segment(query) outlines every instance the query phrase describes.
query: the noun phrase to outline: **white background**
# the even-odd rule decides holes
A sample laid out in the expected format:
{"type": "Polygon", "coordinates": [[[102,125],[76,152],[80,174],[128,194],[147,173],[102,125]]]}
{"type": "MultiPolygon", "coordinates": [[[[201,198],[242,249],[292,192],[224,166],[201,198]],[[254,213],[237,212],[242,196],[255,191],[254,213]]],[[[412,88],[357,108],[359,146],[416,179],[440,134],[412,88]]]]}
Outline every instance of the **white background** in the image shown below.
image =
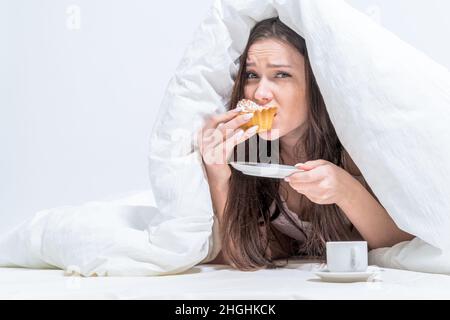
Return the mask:
{"type": "MultiPolygon", "coordinates": [[[[75,1],[53,0],[0,0],[0,233],[31,216],[38,210],[65,205],[77,205],[84,202],[150,188],[147,171],[147,145],[154,119],[166,86],[195,30],[211,5],[212,0],[167,0],[158,2],[146,0],[91,0],[75,1]]],[[[380,23],[448,68],[450,64],[450,24],[447,15],[450,10],[450,2],[445,0],[348,0],[352,5],[371,16],[380,23]]]]}

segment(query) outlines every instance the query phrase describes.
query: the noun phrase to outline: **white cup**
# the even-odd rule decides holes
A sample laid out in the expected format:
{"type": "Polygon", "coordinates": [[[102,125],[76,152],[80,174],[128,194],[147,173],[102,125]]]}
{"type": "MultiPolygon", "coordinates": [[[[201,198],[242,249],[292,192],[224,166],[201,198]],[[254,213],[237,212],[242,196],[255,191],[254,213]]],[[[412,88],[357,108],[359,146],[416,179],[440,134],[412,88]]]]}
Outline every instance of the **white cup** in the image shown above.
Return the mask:
{"type": "Polygon", "coordinates": [[[327,267],[330,272],[363,272],[367,270],[368,264],[368,258],[367,241],[333,241],[326,243],[326,249],[327,267]]]}

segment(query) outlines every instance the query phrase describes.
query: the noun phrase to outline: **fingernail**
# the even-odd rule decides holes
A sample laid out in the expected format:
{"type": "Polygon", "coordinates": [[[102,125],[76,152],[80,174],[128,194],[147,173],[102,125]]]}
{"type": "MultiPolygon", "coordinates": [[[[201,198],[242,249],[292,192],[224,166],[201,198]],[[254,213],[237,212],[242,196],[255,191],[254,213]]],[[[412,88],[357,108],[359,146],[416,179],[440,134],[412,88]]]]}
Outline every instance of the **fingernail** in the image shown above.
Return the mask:
{"type": "Polygon", "coordinates": [[[289,182],[290,180],[287,176],[286,178],[285,176],[284,181],[289,182]]]}
{"type": "Polygon", "coordinates": [[[247,113],[249,114],[246,114],[242,117],[246,120],[251,119],[253,117],[253,113],[247,113]]]}
{"type": "Polygon", "coordinates": [[[240,128],[236,134],[237,139],[238,138],[242,137],[242,136],[244,133],[245,132],[241,129],[240,128]]]}
{"type": "Polygon", "coordinates": [[[305,164],[303,163],[298,163],[294,166],[303,166],[305,164]]]}
{"type": "Polygon", "coordinates": [[[243,109],[240,107],[238,107],[232,110],[237,113],[241,111],[243,109]]]}
{"type": "Polygon", "coordinates": [[[247,133],[252,134],[256,132],[258,130],[259,126],[257,125],[255,126],[254,126],[247,130],[247,133]]]}

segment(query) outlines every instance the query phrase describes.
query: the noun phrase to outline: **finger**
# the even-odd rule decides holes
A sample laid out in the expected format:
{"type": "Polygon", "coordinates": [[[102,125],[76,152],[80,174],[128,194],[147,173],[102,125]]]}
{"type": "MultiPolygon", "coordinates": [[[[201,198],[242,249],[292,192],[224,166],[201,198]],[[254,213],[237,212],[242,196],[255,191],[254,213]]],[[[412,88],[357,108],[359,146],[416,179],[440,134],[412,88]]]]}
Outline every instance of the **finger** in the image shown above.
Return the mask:
{"type": "Polygon", "coordinates": [[[258,127],[259,126],[254,126],[245,131],[241,129],[236,130],[235,134],[233,135],[222,143],[218,148],[222,149],[225,160],[228,160],[229,157],[232,153],[235,146],[243,142],[251,137],[257,133],[258,127]]]}
{"type": "Polygon", "coordinates": [[[214,130],[211,129],[205,130],[202,128],[197,131],[195,138],[194,145],[199,148],[200,151],[203,155],[203,151],[206,149],[207,145],[211,143],[213,139],[213,135],[211,134],[214,130]]]}
{"type": "Polygon", "coordinates": [[[252,118],[254,114],[252,113],[246,113],[236,117],[220,126],[220,130],[221,130],[225,138],[226,139],[232,136],[233,135],[235,130],[243,125],[248,122],[252,118]]]}
{"type": "Polygon", "coordinates": [[[322,159],[317,159],[319,160],[308,161],[304,163],[299,163],[294,166],[296,167],[303,170],[311,170],[320,166],[330,163],[330,162],[327,161],[322,159]]]}
{"type": "Polygon", "coordinates": [[[312,190],[317,189],[317,182],[309,183],[301,183],[290,181],[289,184],[293,189],[300,193],[305,194],[309,194],[312,190]]]}
{"type": "MultiPolygon", "coordinates": [[[[234,130],[236,129],[227,129],[225,134],[222,130],[218,129],[214,130],[210,129],[208,130],[213,132],[211,134],[202,140],[204,148],[214,148],[216,147],[225,141],[229,139],[234,135],[243,129],[234,130]]],[[[238,139],[234,145],[232,142],[224,145],[229,148],[234,148],[234,146],[244,141],[252,136],[257,133],[258,126],[253,126],[246,131],[239,140],[238,139]]],[[[223,123],[221,127],[219,123],[219,129],[225,126],[223,123]]],[[[239,123],[243,120],[236,122],[239,123]]]]}
{"type": "Polygon", "coordinates": [[[246,130],[242,137],[238,140],[237,144],[239,144],[250,138],[256,134],[258,130],[259,126],[257,125],[255,125],[246,130]]]}
{"type": "Polygon", "coordinates": [[[211,129],[212,134],[211,134],[203,139],[203,143],[205,148],[214,148],[223,142],[225,139],[224,135],[223,135],[222,131],[221,131],[217,129],[213,130],[211,129]]]}
{"type": "Polygon", "coordinates": [[[323,179],[323,174],[318,170],[312,170],[308,171],[302,171],[296,172],[292,174],[285,178],[285,181],[289,182],[298,183],[310,183],[318,181],[322,179],[323,179]]]}
{"type": "Polygon", "coordinates": [[[222,131],[217,129],[219,129],[225,124],[223,123],[219,123],[216,128],[207,128],[206,126],[201,129],[200,138],[201,143],[205,148],[208,147],[213,147],[217,145],[223,141],[225,137],[222,131]]]}
{"type": "Polygon", "coordinates": [[[220,123],[224,123],[229,121],[239,115],[240,110],[242,109],[236,108],[221,114],[215,114],[209,117],[204,127],[206,129],[216,129],[219,124],[220,123]]]}
{"type": "Polygon", "coordinates": [[[214,150],[214,154],[216,155],[216,158],[220,158],[220,160],[222,164],[227,163],[227,161],[232,152],[235,145],[237,145],[238,141],[243,137],[245,133],[243,129],[238,129],[234,134],[234,135],[229,138],[216,146],[214,150]]]}

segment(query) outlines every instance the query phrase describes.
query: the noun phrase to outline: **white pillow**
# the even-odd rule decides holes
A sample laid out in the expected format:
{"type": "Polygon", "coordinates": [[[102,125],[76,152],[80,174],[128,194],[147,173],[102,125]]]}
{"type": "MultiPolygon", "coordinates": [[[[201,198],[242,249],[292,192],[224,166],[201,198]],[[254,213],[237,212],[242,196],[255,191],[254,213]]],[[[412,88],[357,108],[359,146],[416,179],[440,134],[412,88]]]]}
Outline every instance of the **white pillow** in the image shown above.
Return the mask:
{"type": "MultiPolygon", "coordinates": [[[[245,47],[250,30],[257,21],[276,16],[306,39],[312,66],[332,120],[341,141],[362,172],[375,194],[400,228],[421,238],[425,244],[450,251],[450,148],[448,144],[450,140],[450,76],[447,70],[430,59],[344,2],[335,0],[271,0],[236,1],[217,1],[208,17],[203,22],[167,90],[151,140],[149,158],[151,182],[159,209],[166,215],[174,218],[193,215],[208,217],[213,216],[207,182],[198,151],[192,144],[192,136],[201,126],[206,115],[225,111],[237,68],[236,62],[245,47]]],[[[207,224],[213,220],[204,220],[207,224]]]]}

